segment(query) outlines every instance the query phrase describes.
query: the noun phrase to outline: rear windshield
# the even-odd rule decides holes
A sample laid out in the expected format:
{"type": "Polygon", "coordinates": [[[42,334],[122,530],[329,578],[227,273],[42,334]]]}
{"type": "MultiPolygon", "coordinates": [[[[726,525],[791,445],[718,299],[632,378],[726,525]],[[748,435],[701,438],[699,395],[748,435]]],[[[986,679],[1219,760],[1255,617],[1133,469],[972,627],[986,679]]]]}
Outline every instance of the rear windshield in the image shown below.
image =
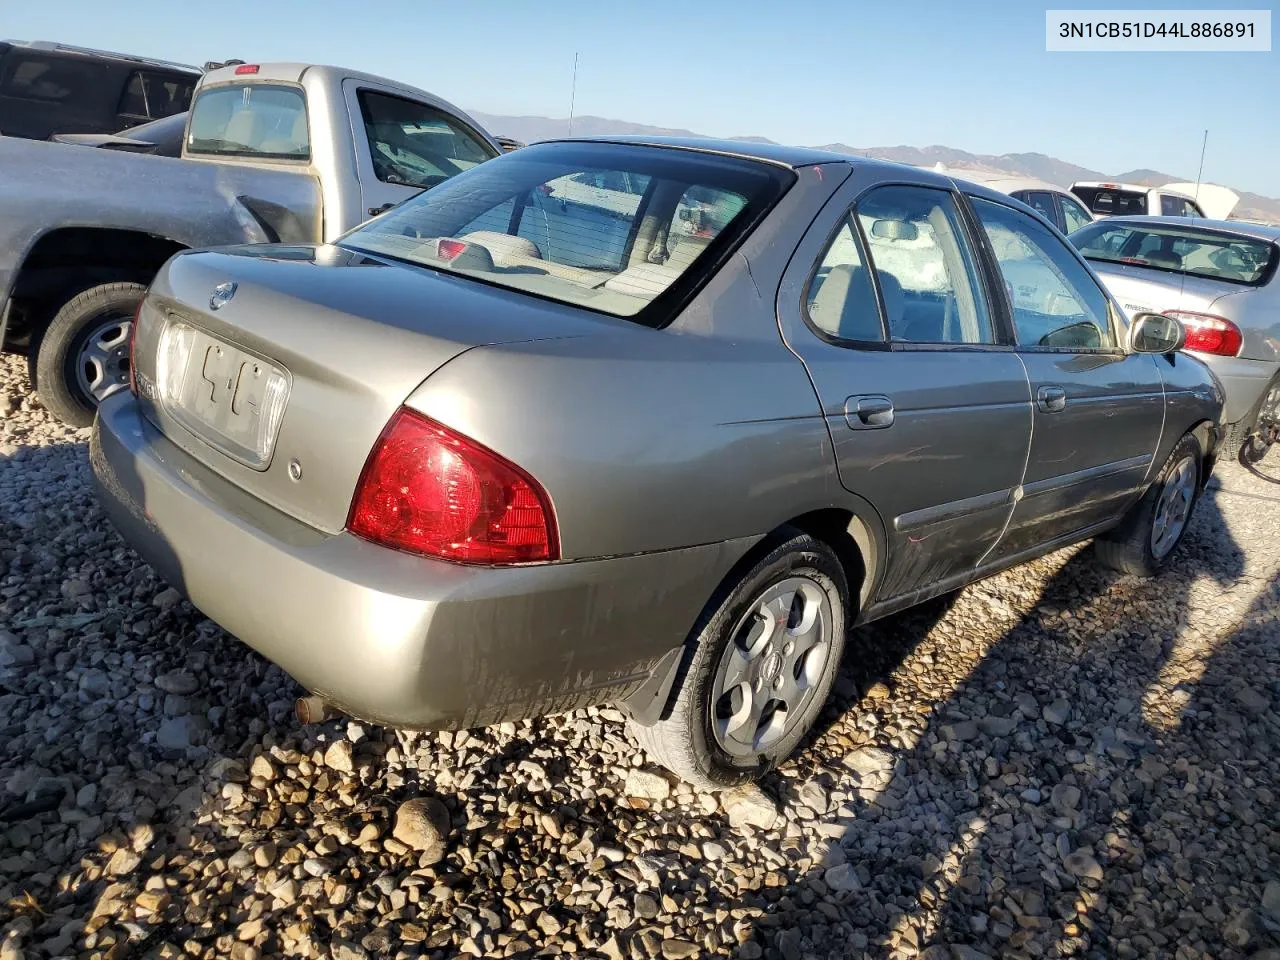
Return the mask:
{"type": "Polygon", "coordinates": [[[673,149],[612,144],[558,143],[524,148],[477,166],[416,197],[348,234],[341,243],[348,247],[462,275],[537,296],[659,326],[669,317],[669,306],[699,285],[720,256],[738,242],[795,178],[786,171],[763,163],[673,149]]]}
{"type": "Polygon", "coordinates": [[[305,98],[300,88],[286,85],[254,83],[220,86],[205,90],[198,95],[192,108],[187,148],[189,153],[198,154],[304,160],[310,157],[309,139],[305,98]]]}
{"type": "Polygon", "coordinates": [[[1157,269],[1179,274],[1218,279],[1240,284],[1260,285],[1269,277],[1276,259],[1276,246],[1270,242],[1227,234],[1172,226],[1121,224],[1104,221],[1089,225],[1071,235],[1071,240],[1086,258],[1095,261],[1129,264],[1157,269]]]}
{"type": "Polygon", "coordinates": [[[1147,213],[1147,193],[1143,191],[1136,191],[1097,187],[1074,186],[1071,191],[1095,214],[1103,216],[1124,215],[1143,215],[1147,213]]]}

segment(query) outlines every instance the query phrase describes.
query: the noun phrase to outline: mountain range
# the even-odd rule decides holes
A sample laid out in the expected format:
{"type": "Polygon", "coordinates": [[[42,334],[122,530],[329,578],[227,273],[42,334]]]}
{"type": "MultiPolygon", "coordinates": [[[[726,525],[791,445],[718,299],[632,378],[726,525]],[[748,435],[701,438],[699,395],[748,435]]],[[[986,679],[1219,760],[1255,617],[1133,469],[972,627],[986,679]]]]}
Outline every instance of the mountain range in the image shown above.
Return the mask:
{"type": "MultiPolygon", "coordinates": [[[[1193,179],[1145,168],[1109,174],[1038,153],[1018,153],[997,155],[979,154],[939,145],[920,148],[907,146],[857,147],[838,142],[816,146],[820,149],[928,167],[941,163],[950,168],[973,168],[1006,172],[1038,179],[1065,187],[1079,180],[1107,180],[1156,186],[1193,179]]],[[[505,116],[472,111],[472,115],[491,132],[528,143],[568,136],[570,132],[569,119],[534,116],[505,116]]],[[[572,132],[575,136],[641,135],[694,137],[701,135],[687,129],[670,128],[594,116],[580,116],[573,119],[572,132]]],[[[1240,200],[1233,217],[1280,223],[1280,199],[1237,190],[1240,200]]],[[[746,142],[774,143],[767,138],[758,136],[738,136],[730,139],[746,142]]]]}

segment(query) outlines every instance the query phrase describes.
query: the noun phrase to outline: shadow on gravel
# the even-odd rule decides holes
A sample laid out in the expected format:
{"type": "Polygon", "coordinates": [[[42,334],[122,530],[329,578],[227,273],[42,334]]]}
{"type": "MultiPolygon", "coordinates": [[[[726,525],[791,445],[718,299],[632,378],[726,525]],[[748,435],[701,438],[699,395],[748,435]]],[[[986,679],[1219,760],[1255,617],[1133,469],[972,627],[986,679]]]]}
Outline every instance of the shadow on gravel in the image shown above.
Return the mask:
{"type": "MultiPolygon", "coordinates": [[[[1035,604],[988,650],[979,665],[945,702],[938,702],[913,748],[902,751],[879,730],[854,754],[856,773],[839,773],[860,783],[856,800],[836,814],[844,833],[833,841],[825,862],[804,875],[788,874],[798,896],[780,899],[757,925],[755,941],[767,958],[925,955],[932,960],[968,960],[979,957],[1244,957],[1270,942],[1256,911],[1261,891],[1214,877],[1225,858],[1250,858],[1261,876],[1274,875],[1280,813],[1271,766],[1263,764],[1276,734],[1270,698],[1280,695],[1275,646],[1279,588],[1274,581],[1247,612],[1214,609],[1213,595],[1240,582],[1244,560],[1209,490],[1169,571],[1153,581],[1113,576],[1094,563],[1089,547],[1078,550],[1043,587],[1035,604]],[[854,939],[832,944],[844,922],[854,939]],[[1237,691],[1224,711],[1222,686],[1237,691]],[[814,929],[830,931],[823,942],[808,939],[814,929]],[[1261,721],[1258,737],[1241,735],[1261,721]]],[[[946,614],[945,606],[873,626],[852,644],[872,665],[844,668],[863,691],[907,656],[917,640],[946,614]]]]}

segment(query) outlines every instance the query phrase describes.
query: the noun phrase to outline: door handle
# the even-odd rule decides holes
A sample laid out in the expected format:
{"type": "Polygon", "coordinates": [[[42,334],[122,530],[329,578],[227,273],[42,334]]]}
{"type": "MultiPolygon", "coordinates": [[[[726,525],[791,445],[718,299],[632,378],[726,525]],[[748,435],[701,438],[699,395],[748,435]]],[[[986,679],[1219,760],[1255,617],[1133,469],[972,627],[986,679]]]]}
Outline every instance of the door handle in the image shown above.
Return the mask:
{"type": "Polygon", "coordinates": [[[894,424],[894,408],[892,402],[887,396],[870,396],[850,397],[845,402],[845,417],[847,425],[854,430],[888,428],[894,424]]]}
{"type": "Polygon", "coordinates": [[[385,212],[396,205],[390,201],[379,206],[369,208],[368,212],[371,217],[375,217],[385,212]]]}
{"type": "Polygon", "coordinates": [[[1037,405],[1046,412],[1052,413],[1064,410],[1067,402],[1066,390],[1057,386],[1041,386],[1037,393],[1037,405]]]}

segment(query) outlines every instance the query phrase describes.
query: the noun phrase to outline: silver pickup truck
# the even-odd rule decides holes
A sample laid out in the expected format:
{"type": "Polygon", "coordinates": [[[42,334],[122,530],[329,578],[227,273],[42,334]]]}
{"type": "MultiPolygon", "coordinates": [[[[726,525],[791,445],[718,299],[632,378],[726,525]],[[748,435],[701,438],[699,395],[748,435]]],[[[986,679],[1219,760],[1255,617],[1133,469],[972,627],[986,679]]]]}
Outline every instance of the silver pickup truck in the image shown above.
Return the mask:
{"type": "Polygon", "coordinates": [[[27,355],[32,383],[45,406],[68,424],[88,425],[100,400],[128,383],[130,334],[134,314],[151,279],[170,256],[186,248],[264,242],[309,243],[329,241],[397,203],[502,152],[496,141],[463,111],[426,92],[384,79],[328,66],[279,63],[230,66],[204,74],[196,90],[179,159],[0,137],[0,342],[4,351],[27,355]]]}

